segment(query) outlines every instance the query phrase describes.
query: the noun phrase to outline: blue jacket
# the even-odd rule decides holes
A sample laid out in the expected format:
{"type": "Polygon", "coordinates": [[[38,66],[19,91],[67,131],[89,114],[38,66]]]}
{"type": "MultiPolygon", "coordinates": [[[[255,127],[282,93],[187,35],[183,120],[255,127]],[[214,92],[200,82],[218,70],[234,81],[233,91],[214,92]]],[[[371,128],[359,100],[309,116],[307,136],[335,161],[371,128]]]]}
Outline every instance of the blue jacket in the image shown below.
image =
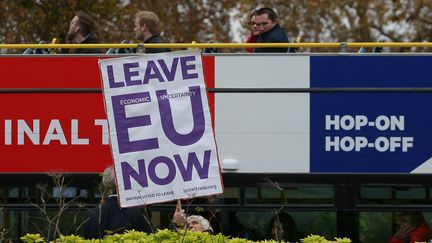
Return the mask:
{"type": "MultiPolygon", "coordinates": [[[[277,24],[274,27],[267,31],[257,36],[257,38],[256,42],[259,43],[288,43],[289,41],[286,33],[284,29],[279,26],[281,25],[277,24]]],[[[288,48],[285,47],[281,48],[263,48],[259,47],[261,48],[256,48],[254,49],[254,53],[286,53],[288,49],[288,48]]]]}
{"type": "Polygon", "coordinates": [[[145,217],[145,214],[140,207],[122,208],[119,207],[117,197],[109,197],[103,205],[93,208],[88,211],[86,220],[83,226],[83,236],[87,239],[99,239],[108,234],[123,233],[127,230],[135,229],[135,230],[148,233],[152,232],[152,229],[145,217]]]}

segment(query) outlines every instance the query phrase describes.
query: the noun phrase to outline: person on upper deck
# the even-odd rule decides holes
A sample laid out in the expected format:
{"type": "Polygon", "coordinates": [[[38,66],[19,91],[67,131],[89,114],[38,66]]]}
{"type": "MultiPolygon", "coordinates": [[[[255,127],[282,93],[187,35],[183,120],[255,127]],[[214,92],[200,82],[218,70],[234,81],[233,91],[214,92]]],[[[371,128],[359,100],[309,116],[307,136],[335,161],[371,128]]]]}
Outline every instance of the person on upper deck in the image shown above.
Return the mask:
{"type": "MultiPolygon", "coordinates": [[[[256,10],[252,11],[249,17],[249,20],[248,25],[250,29],[250,34],[246,41],[246,43],[256,43],[257,36],[261,33],[260,32],[258,27],[256,24],[256,10]]],[[[246,51],[249,53],[253,53],[254,49],[255,48],[246,48],[246,51]]]]}
{"type": "MultiPolygon", "coordinates": [[[[95,44],[99,43],[98,38],[92,32],[94,28],[94,23],[93,19],[90,14],[86,13],[82,11],[78,11],[70,22],[70,24],[67,36],[67,41],[72,44],[95,44]]],[[[75,54],[102,53],[102,50],[98,48],[79,48],[77,49],[70,49],[68,53],[75,54]]]]}
{"type": "MultiPolygon", "coordinates": [[[[272,8],[265,7],[257,10],[255,14],[255,24],[259,29],[259,34],[256,40],[257,43],[288,43],[289,41],[287,35],[285,31],[279,24],[278,17],[276,13],[272,8]]],[[[259,47],[254,49],[254,53],[280,53],[287,52],[288,48],[284,47],[268,48],[259,47]]]]}
{"type": "MultiPolygon", "coordinates": [[[[135,18],[134,23],[135,27],[134,30],[135,34],[135,38],[139,40],[144,42],[144,44],[157,43],[165,43],[160,35],[160,21],[157,15],[150,11],[140,11],[135,14],[135,18]]],[[[145,53],[154,53],[169,52],[172,51],[168,48],[145,48],[145,45],[144,45],[145,53]]]]}

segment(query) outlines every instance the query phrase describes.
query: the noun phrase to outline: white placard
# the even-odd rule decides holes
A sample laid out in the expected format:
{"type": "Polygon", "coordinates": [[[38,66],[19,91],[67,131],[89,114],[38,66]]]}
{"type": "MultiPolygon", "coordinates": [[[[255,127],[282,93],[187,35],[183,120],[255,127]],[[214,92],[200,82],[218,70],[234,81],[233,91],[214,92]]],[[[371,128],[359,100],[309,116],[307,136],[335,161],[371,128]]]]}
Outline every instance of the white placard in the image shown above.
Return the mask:
{"type": "Polygon", "coordinates": [[[119,197],[121,207],[127,207],[222,193],[223,187],[215,142],[211,122],[210,113],[204,80],[201,55],[198,50],[167,53],[101,60],[99,64],[104,88],[104,96],[109,126],[112,152],[114,160],[118,187],[119,197]]]}

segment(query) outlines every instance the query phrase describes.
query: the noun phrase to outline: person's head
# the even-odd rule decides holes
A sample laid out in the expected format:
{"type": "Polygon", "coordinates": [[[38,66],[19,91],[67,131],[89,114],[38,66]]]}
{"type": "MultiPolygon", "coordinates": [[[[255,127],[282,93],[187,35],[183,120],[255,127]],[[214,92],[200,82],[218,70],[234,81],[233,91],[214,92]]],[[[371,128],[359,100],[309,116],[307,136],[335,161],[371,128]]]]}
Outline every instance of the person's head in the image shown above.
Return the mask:
{"type": "Polygon", "coordinates": [[[272,239],[277,240],[286,240],[290,239],[290,233],[298,231],[295,223],[293,219],[289,214],[285,213],[282,212],[275,215],[274,216],[271,220],[269,224],[269,226],[270,232],[268,233],[271,237],[272,239]]]}
{"type": "Polygon", "coordinates": [[[116,181],[114,167],[112,164],[111,166],[107,167],[102,174],[102,180],[101,185],[103,193],[106,194],[111,195],[116,193],[116,181]]]}
{"type": "Polygon", "coordinates": [[[248,24],[250,28],[251,32],[251,34],[255,36],[258,35],[259,35],[260,31],[257,25],[256,24],[256,10],[253,10],[249,18],[249,22],[248,24]]]}
{"type": "Polygon", "coordinates": [[[77,35],[81,35],[82,37],[86,37],[87,35],[91,33],[91,32],[94,27],[94,22],[92,17],[88,14],[82,11],[79,11],[75,13],[75,15],[70,22],[68,33],[69,38],[73,38],[77,35]]]}
{"type": "Polygon", "coordinates": [[[420,212],[404,212],[397,215],[397,224],[400,226],[407,225],[405,226],[417,227],[425,223],[425,220],[422,213],[420,212]]]}
{"type": "Polygon", "coordinates": [[[135,14],[134,25],[135,25],[134,30],[136,39],[144,41],[153,35],[161,33],[160,32],[160,21],[158,17],[154,12],[148,11],[140,11],[135,14]]]}
{"type": "Polygon", "coordinates": [[[257,10],[255,16],[255,22],[258,28],[260,33],[264,33],[271,29],[272,28],[277,24],[278,24],[278,17],[276,13],[272,8],[265,7],[257,10]]]}
{"type": "Polygon", "coordinates": [[[207,232],[212,233],[213,231],[208,220],[203,217],[199,215],[192,215],[188,217],[187,218],[187,226],[188,230],[200,232],[207,232]]]}

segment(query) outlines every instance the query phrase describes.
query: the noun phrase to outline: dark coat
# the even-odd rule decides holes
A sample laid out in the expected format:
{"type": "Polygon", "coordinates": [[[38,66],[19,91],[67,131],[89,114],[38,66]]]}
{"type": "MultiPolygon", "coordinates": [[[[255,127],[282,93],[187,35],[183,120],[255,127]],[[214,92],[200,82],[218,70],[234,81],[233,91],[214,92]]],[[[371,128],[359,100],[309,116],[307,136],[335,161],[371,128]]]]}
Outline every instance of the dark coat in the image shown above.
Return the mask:
{"type": "Polygon", "coordinates": [[[87,214],[86,221],[83,227],[83,236],[87,239],[93,239],[103,238],[106,234],[122,233],[127,230],[134,230],[151,233],[152,229],[145,217],[144,211],[140,208],[136,207],[130,208],[119,208],[117,197],[109,197],[103,205],[91,209],[87,214]]]}
{"type": "MultiPolygon", "coordinates": [[[[257,36],[256,43],[288,43],[289,41],[286,33],[284,29],[279,26],[281,25],[277,24],[274,27],[267,31],[257,36]]],[[[284,47],[282,48],[256,48],[254,49],[254,53],[282,53],[287,52],[288,48],[284,47]]]]}
{"type": "Polygon", "coordinates": [[[144,43],[145,53],[150,53],[148,54],[154,53],[169,52],[172,51],[168,48],[145,48],[145,44],[165,43],[159,34],[157,34],[148,38],[144,43]]]}
{"type": "MultiPolygon", "coordinates": [[[[70,49],[70,53],[73,54],[89,54],[96,53],[94,54],[103,53],[101,49],[95,48],[80,48],[78,49],[70,49]]],[[[79,44],[98,44],[99,42],[98,38],[94,35],[91,33],[79,44]]]]}

